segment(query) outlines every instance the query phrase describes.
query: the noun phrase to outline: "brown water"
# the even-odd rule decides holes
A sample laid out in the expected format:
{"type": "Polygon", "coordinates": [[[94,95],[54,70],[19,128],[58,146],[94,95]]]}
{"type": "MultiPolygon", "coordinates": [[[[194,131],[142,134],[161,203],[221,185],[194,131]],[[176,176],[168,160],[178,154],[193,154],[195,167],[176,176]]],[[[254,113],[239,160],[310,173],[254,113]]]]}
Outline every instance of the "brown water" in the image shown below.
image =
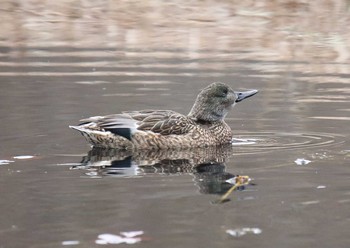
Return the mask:
{"type": "Polygon", "coordinates": [[[75,247],[99,247],[98,235],[108,233],[118,235],[122,232],[142,230],[141,241],[131,246],[143,247],[350,247],[350,210],[350,148],[349,144],[350,120],[350,21],[349,1],[192,1],[186,4],[181,1],[92,1],[16,1],[4,0],[0,8],[0,114],[1,118],[0,151],[0,247],[62,247],[75,240],[75,247]],[[187,114],[198,91],[213,81],[226,82],[236,89],[259,89],[259,94],[237,105],[226,121],[236,131],[233,147],[212,149],[128,154],[90,149],[81,136],[67,127],[84,117],[142,109],[170,109],[187,114]],[[212,204],[232,186],[225,181],[237,174],[252,177],[252,183],[233,192],[225,204],[212,204]],[[229,236],[227,229],[257,228],[239,237],[229,236]],[[308,164],[296,165],[296,159],[311,160],[308,164]]]}

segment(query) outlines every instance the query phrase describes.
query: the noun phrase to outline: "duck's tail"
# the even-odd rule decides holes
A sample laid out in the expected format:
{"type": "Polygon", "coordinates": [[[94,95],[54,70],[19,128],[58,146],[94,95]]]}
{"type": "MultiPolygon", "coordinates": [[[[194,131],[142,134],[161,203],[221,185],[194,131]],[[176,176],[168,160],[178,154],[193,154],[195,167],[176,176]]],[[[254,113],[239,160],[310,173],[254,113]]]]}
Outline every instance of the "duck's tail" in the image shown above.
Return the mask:
{"type": "Polygon", "coordinates": [[[100,136],[104,136],[104,133],[100,131],[94,130],[87,128],[83,125],[75,126],[70,125],[69,128],[79,131],[90,144],[97,147],[100,142],[101,138],[98,137],[100,136]]]}
{"type": "Polygon", "coordinates": [[[129,149],[132,145],[130,141],[124,137],[117,135],[116,135],[111,132],[107,131],[99,130],[88,125],[89,126],[83,125],[80,125],[76,126],[69,126],[69,128],[79,131],[90,144],[95,147],[109,148],[124,149],[129,149]]]}
{"type": "Polygon", "coordinates": [[[81,126],[77,126],[69,125],[69,128],[76,130],[80,132],[84,132],[83,128],[81,126]]]}

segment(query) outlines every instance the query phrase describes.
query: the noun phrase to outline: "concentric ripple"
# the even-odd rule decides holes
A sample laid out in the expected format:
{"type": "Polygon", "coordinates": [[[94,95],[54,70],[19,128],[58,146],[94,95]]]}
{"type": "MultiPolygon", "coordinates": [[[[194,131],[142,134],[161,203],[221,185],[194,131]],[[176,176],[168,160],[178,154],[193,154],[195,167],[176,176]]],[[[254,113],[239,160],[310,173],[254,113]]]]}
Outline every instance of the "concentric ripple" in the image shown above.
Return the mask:
{"type": "Polygon", "coordinates": [[[252,132],[250,133],[242,133],[234,137],[232,144],[237,147],[237,151],[242,153],[261,152],[269,151],[273,150],[292,149],[301,149],[319,147],[330,146],[343,143],[345,142],[345,137],[336,134],[322,133],[294,133],[272,132],[252,132]]]}

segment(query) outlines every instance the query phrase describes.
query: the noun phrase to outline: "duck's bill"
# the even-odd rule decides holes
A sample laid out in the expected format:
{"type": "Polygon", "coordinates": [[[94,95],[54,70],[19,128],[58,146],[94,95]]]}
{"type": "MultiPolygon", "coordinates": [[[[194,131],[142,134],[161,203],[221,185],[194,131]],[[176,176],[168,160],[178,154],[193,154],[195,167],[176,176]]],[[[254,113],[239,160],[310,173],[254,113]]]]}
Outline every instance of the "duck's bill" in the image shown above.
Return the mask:
{"type": "Polygon", "coordinates": [[[239,92],[235,92],[235,93],[237,97],[236,101],[234,102],[239,102],[254,95],[258,93],[258,90],[251,90],[249,91],[239,92]]]}

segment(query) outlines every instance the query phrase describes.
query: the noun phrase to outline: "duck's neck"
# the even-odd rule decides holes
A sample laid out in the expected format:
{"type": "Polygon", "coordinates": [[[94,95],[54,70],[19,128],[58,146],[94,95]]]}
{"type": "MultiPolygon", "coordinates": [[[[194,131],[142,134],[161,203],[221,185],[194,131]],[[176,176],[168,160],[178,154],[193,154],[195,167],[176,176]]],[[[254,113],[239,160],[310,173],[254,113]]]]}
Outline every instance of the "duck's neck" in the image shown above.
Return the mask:
{"type": "Polygon", "coordinates": [[[202,108],[204,107],[200,105],[195,103],[188,115],[190,118],[195,120],[199,122],[210,124],[210,123],[219,122],[223,121],[227,113],[223,113],[223,112],[212,109],[202,108]]]}

